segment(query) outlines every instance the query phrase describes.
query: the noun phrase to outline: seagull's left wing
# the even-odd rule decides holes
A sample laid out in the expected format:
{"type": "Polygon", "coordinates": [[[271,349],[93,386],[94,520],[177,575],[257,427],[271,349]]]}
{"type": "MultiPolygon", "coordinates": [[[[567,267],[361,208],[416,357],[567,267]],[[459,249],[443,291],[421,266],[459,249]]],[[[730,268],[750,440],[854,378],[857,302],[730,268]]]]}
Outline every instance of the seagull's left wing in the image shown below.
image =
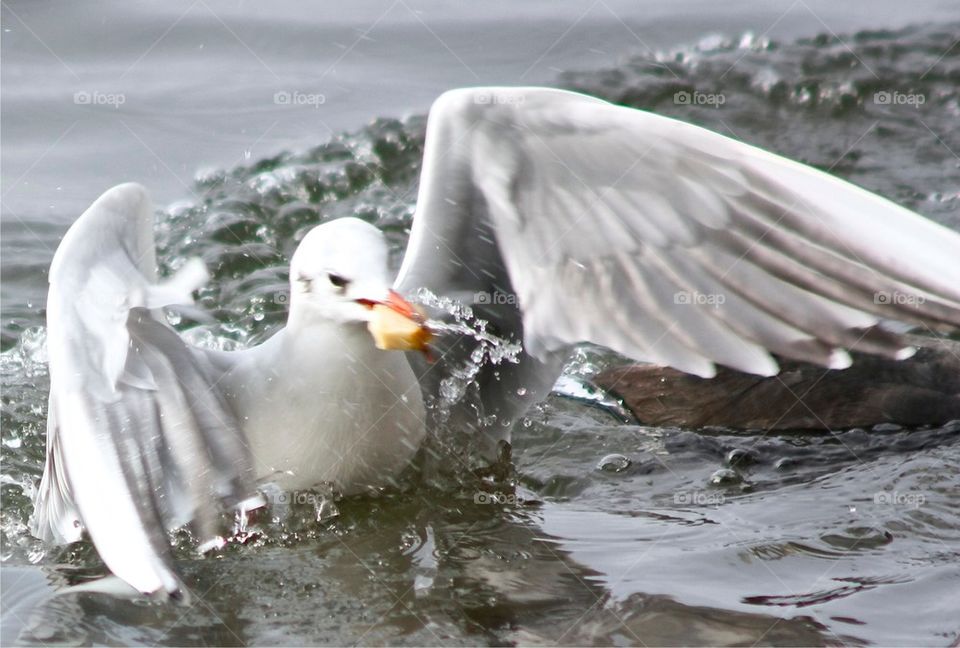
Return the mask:
{"type": "MultiPolygon", "coordinates": [[[[423,286],[442,293],[486,297],[479,308],[500,330],[521,335],[528,354],[517,373],[542,394],[570,345],[588,340],[629,356],[709,378],[717,363],[760,375],[774,375],[779,369],[771,353],[841,369],[849,364],[848,348],[900,357],[911,353],[905,342],[877,326],[881,317],[936,326],[960,326],[960,236],[891,202],[830,175],[693,125],[574,93],[538,88],[477,88],[447,92],[431,107],[416,216],[397,285],[407,291],[423,286]]],[[[495,408],[517,385],[508,375],[505,387],[485,386],[484,406],[495,408]]]]}
{"type": "Polygon", "coordinates": [[[166,282],[156,282],[152,208],[143,188],[132,183],[107,190],[70,228],[56,252],[51,268],[47,312],[47,337],[51,384],[47,433],[47,457],[31,523],[34,534],[42,539],[61,542],[77,541],[85,528],[110,570],[143,593],[181,593],[181,584],[171,565],[167,529],[194,520],[204,541],[217,534],[221,502],[232,506],[254,493],[250,461],[241,431],[222,395],[214,386],[202,355],[189,348],[164,321],[161,306],[191,303],[191,292],[206,280],[206,272],[199,260],[190,261],[166,282]]]}

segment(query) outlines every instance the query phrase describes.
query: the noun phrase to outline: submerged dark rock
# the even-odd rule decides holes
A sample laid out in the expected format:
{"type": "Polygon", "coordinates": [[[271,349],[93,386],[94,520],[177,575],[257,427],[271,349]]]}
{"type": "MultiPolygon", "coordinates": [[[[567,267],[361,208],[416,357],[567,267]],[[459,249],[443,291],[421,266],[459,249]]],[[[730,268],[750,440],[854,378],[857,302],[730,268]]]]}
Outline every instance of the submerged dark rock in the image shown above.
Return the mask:
{"type": "Polygon", "coordinates": [[[853,366],[843,370],[830,370],[814,365],[781,359],[781,374],[767,379],[720,367],[715,378],[705,379],[685,374],[673,369],[648,365],[633,365],[610,368],[595,377],[596,383],[620,397],[638,420],[647,425],[688,427],[722,426],[727,428],[773,430],[842,429],[887,424],[907,426],[936,425],[960,418],[960,343],[945,339],[912,337],[910,342],[918,346],[918,352],[910,359],[899,361],[881,357],[855,353],[853,366]]]}

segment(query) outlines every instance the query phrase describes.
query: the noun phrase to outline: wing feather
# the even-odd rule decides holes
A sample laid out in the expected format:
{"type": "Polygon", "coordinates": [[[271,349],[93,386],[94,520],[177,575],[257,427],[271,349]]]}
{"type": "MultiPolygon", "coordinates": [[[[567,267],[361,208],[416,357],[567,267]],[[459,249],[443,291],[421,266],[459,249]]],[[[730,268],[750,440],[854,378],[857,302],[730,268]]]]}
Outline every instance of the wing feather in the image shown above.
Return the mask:
{"type": "Polygon", "coordinates": [[[143,593],[183,594],[182,586],[173,568],[166,530],[193,520],[202,539],[217,535],[220,505],[233,505],[254,493],[251,463],[240,427],[214,383],[202,353],[189,348],[163,320],[160,306],[191,303],[191,292],[207,279],[200,261],[190,261],[167,281],[157,283],[153,237],[153,212],[144,189],[128,183],[108,190],[74,223],[59,246],[51,266],[48,305],[48,344],[51,384],[47,434],[47,460],[32,519],[33,533],[43,539],[59,542],[76,541],[85,528],[109,569],[143,593]]]}
{"type": "MultiPolygon", "coordinates": [[[[715,362],[766,376],[779,370],[770,352],[835,368],[849,365],[848,348],[904,358],[911,350],[902,339],[878,327],[881,317],[940,327],[960,327],[960,235],[880,197],[823,172],[686,123],[569,92],[537,88],[456,89],[439,98],[430,111],[416,216],[397,285],[406,291],[426,286],[435,292],[453,294],[494,289],[488,281],[452,272],[449,251],[468,265],[481,262],[472,251],[472,231],[492,232],[497,246],[482,259],[486,267],[498,264],[519,304],[514,309],[480,310],[500,329],[523,337],[526,354],[519,369],[542,393],[569,347],[581,341],[602,344],[633,358],[667,365],[702,376],[712,376],[715,362]]],[[[520,413],[530,403],[511,399],[510,413],[520,413]]]]}

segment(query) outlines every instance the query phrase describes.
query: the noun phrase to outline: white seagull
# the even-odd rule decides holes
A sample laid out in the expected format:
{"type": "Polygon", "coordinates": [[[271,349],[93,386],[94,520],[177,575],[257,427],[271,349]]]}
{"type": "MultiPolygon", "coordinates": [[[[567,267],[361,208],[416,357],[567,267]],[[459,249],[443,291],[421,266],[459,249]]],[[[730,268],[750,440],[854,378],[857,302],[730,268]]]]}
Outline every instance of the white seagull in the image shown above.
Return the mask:
{"type": "Polygon", "coordinates": [[[201,540],[215,539],[222,508],[259,505],[258,486],[267,481],[291,490],[328,482],[348,494],[388,484],[411,460],[432,422],[423,402],[473,349],[473,339],[438,334],[431,344],[438,362],[376,347],[420,348],[426,335],[420,317],[398,294],[425,288],[439,295],[470,300],[477,294],[497,296],[471,306],[498,334],[524,343],[520,363],[479,372],[473,394],[458,405],[456,422],[474,429],[484,454],[491,458],[510,436],[510,423],[550,391],[573,344],[592,341],[629,357],[710,377],[717,363],[759,375],[777,374],[775,354],[840,369],[850,365],[849,349],[907,358],[912,349],[878,323],[888,319],[940,328],[960,326],[960,235],[872,193],[819,171],[690,124],[570,92],[538,88],[467,88],[444,93],[430,109],[416,212],[400,275],[390,282],[385,239],[372,225],[350,218],[323,223],[305,236],[290,264],[291,300],[287,326],[260,347],[229,353],[194,348],[178,337],[158,308],[187,302],[207,277],[200,261],[189,261],[167,281],[157,282],[152,209],[143,187],[128,183],[108,190],[70,227],[51,263],[47,318],[51,389],[47,433],[47,458],[32,522],[34,534],[49,541],[76,542],[86,530],[109,569],[140,592],[179,595],[184,590],[172,564],[167,530],[192,520],[201,540]]]}

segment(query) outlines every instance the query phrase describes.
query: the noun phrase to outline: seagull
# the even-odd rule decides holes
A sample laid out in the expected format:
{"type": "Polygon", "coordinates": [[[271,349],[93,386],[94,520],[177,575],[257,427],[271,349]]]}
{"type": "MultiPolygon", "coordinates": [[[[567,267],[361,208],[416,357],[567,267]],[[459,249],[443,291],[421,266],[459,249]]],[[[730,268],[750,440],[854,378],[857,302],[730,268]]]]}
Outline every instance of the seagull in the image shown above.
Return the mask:
{"type": "MultiPolygon", "coordinates": [[[[477,340],[432,326],[404,297],[422,290],[467,304],[495,335],[523,343],[516,363],[481,367],[443,422],[470,431],[480,457],[493,461],[510,442],[512,424],[550,392],[573,346],[588,341],[633,359],[712,378],[718,365],[765,377],[778,373],[777,356],[840,370],[850,365],[852,350],[905,359],[914,349],[884,323],[892,320],[942,331],[960,326],[960,235],[868,191],[820,171],[691,124],[572,92],[543,88],[461,88],[441,94],[429,112],[416,211],[399,275],[390,281],[385,238],[374,226],[350,217],[322,223],[305,236],[291,259],[289,316],[285,327],[259,346],[233,353],[193,347],[167,324],[162,307],[191,304],[192,292],[209,280],[201,261],[188,260],[167,279],[157,280],[151,201],[141,186],[127,183],[108,190],[69,228],[52,261],[47,311],[50,387],[46,462],[31,523],[37,538],[72,543],[87,533],[110,571],[141,593],[179,598],[187,594],[173,563],[167,531],[190,522],[205,547],[217,542],[221,511],[261,506],[264,483],[295,490],[329,482],[346,495],[390,485],[438,422],[430,401],[477,349],[477,340]]],[[[447,315],[432,307],[429,318],[447,315]]]]}

